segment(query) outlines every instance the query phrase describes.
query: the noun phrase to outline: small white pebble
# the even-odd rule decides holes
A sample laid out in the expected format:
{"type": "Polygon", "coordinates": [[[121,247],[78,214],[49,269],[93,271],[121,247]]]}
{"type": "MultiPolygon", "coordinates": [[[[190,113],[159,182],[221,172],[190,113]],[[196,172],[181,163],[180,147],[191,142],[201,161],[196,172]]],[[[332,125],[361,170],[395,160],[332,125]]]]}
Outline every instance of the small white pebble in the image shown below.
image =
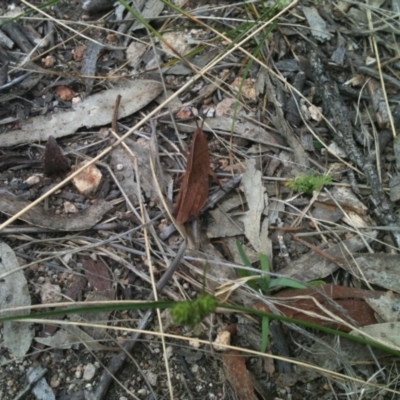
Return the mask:
{"type": "Polygon", "coordinates": [[[83,369],[82,365],[78,365],[75,372],[75,376],[78,380],[79,379],[82,377],[82,369],[83,369]]]}
{"type": "Polygon", "coordinates": [[[68,201],[65,201],[64,204],[64,212],[68,214],[70,214],[77,213],[78,211],[77,207],[72,203],[68,201]]]}
{"type": "Polygon", "coordinates": [[[40,176],[38,175],[35,175],[28,177],[25,181],[24,183],[29,184],[27,185],[32,186],[40,182],[40,176]]]}
{"type": "Polygon", "coordinates": [[[190,339],[189,341],[189,345],[194,348],[197,349],[200,347],[200,343],[198,339],[190,339]]]}
{"type": "Polygon", "coordinates": [[[154,373],[151,371],[147,371],[146,376],[151,386],[155,387],[157,385],[158,375],[154,373]]]}
{"type": "Polygon", "coordinates": [[[197,374],[199,370],[199,366],[196,364],[195,364],[191,367],[191,371],[193,374],[197,374]]]}
{"type": "Polygon", "coordinates": [[[124,165],[122,164],[117,164],[116,168],[118,171],[122,171],[124,169],[124,165]]]}
{"type": "Polygon", "coordinates": [[[230,350],[224,346],[222,345],[230,345],[231,341],[231,335],[229,331],[222,331],[218,333],[216,338],[214,342],[213,343],[213,348],[217,351],[225,351],[230,350]]]}
{"type": "Polygon", "coordinates": [[[166,349],[166,356],[168,360],[172,355],[173,353],[173,349],[172,346],[168,346],[166,349]]]}
{"type": "Polygon", "coordinates": [[[83,375],[83,379],[86,381],[91,381],[93,378],[96,372],[96,368],[94,364],[90,363],[85,366],[85,367],[83,375]]]}

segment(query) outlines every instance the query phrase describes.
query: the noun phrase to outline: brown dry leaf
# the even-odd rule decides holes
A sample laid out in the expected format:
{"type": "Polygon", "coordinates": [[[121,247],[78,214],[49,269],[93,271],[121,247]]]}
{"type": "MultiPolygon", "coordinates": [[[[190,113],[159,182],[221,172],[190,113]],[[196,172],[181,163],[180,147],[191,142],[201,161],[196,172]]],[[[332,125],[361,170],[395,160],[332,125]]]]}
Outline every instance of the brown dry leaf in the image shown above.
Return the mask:
{"type": "Polygon", "coordinates": [[[245,362],[246,359],[243,354],[236,350],[232,350],[228,352],[221,355],[223,360],[225,374],[228,380],[232,386],[238,399],[241,400],[258,400],[254,390],[254,387],[251,380],[249,371],[247,369],[245,362]]]}
{"type": "MultiPolygon", "coordinates": [[[[352,331],[348,326],[332,321],[327,321],[310,314],[311,313],[331,318],[327,313],[324,313],[323,308],[325,308],[335,315],[354,326],[354,321],[360,327],[377,323],[373,310],[364,299],[369,298],[376,298],[382,296],[385,292],[371,291],[341,286],[329,285],[325,285],[321,287],[298,290],[289,290],[278,293],[274,298],[287,299],[285,303],[281,302],[275,306],[286,316],[308,322],[314,323],[347,332],[352,331]],[[324,307],[318,307],[314,300],[316,300],[324,307]]],[[[265,305],[258,303],[256,307],[259,309],[266,309],[265,305]]]]}
{"type": "MultiPolygon", "coordinates": [[[[63,215],[58,215],[44,210],[40,204],[24,214],[20,219],[30,224],[49,229],[64,231],[80,231],[88,229],[92,227],[102,219],[103,215],[113,208],[112,204],[104,200],[99,200],[83,211],[75,214],[63,215]]],[[[9,193],[0,193],[0,211],[10,216],[14,215],[26,207],[30,205],[30,202],[19,199],[15,196],[9,193]]]]}
{"type": "Polygon", "coordinates": [[[112,279],[110,275],[107,267],[105,263],[101,260],[95,261],[91,259],[83,259],[81,261],[84,266],[85,270],[85,275],[87,279],[92,290],[99,291],[104,291],[112,288],[112,279]]]}

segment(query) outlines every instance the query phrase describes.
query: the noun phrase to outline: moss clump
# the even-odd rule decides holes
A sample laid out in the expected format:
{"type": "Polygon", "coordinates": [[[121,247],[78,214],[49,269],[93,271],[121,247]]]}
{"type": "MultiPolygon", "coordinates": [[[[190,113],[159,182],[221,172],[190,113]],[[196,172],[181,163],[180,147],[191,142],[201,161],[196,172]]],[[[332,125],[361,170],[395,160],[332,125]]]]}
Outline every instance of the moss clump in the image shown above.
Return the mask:
{"type": "Polygon", "coordinates": [[[296,178],[287,182],[286,185],[293,190],[310,194],[321,189],[323,186],[328,185],[332,183],[332,177],[329,175],[319,175],[315,173],[307,174],[297,176],[296,178]]]}
{"type": "Polygon", "coordinates": [[[172,308],[171,313],[173,319],[176,324],[182,325],[186,325],[192,327],[199,323],[209,314],[215,312],[217,304],[216,300],[213,296],[205,295],[196,300],[179,302],[172,308]]]}

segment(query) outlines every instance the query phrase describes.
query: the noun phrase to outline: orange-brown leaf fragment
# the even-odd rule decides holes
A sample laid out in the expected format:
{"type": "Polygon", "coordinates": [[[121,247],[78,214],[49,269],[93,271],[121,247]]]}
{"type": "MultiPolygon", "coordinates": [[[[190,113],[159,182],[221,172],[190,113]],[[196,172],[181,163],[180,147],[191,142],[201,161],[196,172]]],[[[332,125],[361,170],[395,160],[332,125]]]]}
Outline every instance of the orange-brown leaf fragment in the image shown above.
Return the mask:
{"type": "Polygon", "coordinates": [[[247,369],[245,362],[246,358],[239,351],[235,350],[230,351],[222,354],[222,356],[225,374],[228,380],[235,391],[236,395],[239,400],[257,400],[257,396],[256,396],[249,372],[247,369]]]}
{"type": "Polygon", "coordinates": [[[112,285],[112,280],[110,274],[106,265],[102,260],[95,261],[91,259],[86,259],[81,261],[85,268],[85,275],[90,285],[94,290],[99,291],[105,291],[111,289],[112,285]]]}

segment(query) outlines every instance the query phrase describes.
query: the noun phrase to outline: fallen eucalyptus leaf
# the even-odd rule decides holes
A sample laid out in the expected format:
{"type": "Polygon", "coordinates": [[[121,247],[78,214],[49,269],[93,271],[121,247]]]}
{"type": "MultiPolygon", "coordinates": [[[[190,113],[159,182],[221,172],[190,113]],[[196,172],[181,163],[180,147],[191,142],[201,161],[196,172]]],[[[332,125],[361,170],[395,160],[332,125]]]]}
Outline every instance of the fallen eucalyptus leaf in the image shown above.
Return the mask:
{"type": "MultiPolygon", "coordinates": [[[[2,277],[0,280],[0,310],[5,310],[17,307],[27,306],[31,306],[31,299],[29,293],[28,284],[23,272],[13,251],[9,246],[4,243],[0,243],[0,276],[2,277]]],[[[17,321],[4,322],[2,331],[3,335],[3,346],[9,350],[14,358],[24,357],[29,349],[31,344],[34,333],[30,323],[17,321]]],[[[30,314],[30,310],[14,312],[10,311],[1,315],[14,315],[12,314],[25,315],[30,314]]]]}
{"type": "MultiPolygon", "coordinates": [[[[83,211],[75,214],[61,215],[54,214],[48,211],[45,211],[41,205],[35,207],[24,214],[20,219],[33,225],[39,226],[43,228],[65,231],[79,231],[89,229],[102,219],[103,215],[113,208],[112,204],[104,200],[99,200],[83,211]]],[[[9,193],[0,193],[0,211],[10,216],[14,215],[30,204],[30,202],[23,200],[21,200],[9,193]]]]}
{"type": "Polygon", "coordinates": [[[57,139],[74,133],[80,128],[84,127],[88,128],[110,124],[113,116],[113,107],[117,96],[121,95],[121,103],[118,112],[118,117],[123,118],[132,114],[144,107],[159,95],[162,90],[162,84],[156,81],[148,80],[139,80],[133,81],[125,80],[113,89],[106,90],[88,97],[82,101],[74,105],[71,111],[58,112],[48,115],[34,117],[20,123],[20,129],[10,131],[1,135],[1,146],[4,147],[30,143],[37,141],[47,141],[50,135],[57,139]]]}

